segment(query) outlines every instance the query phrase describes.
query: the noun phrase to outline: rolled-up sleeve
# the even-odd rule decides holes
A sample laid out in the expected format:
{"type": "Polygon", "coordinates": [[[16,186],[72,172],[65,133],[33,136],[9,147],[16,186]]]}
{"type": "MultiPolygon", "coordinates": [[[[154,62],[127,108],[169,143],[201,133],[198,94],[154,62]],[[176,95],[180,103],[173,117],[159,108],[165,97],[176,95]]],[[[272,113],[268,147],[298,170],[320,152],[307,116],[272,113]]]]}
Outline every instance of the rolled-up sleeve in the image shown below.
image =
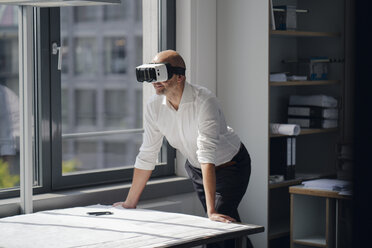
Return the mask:
{"type": "Polygon", "coordinates": [[[216,164],[216,152],[219,141],[220,126],[219,119],[219,115],[220,111],[218,105],[216,97],[211,97],[206,100],[202,103],[200,107],[200,111],[198,117],[198,126],[197,149],[197,157],[199,163],[209,163],[216,164]]]}
{"type": "Polygon", "coordinates": [[[160,132],[156,124],[155,111],[151,109],[150,103],[148,104],[145,110],[144,119],[144,125],[143,142],[139,150],[139,154],[137,155],[134,167],[139,169],[148,170],[154,170],[155,166],[161,146],[162,146],[163,136],[160,132]]]}

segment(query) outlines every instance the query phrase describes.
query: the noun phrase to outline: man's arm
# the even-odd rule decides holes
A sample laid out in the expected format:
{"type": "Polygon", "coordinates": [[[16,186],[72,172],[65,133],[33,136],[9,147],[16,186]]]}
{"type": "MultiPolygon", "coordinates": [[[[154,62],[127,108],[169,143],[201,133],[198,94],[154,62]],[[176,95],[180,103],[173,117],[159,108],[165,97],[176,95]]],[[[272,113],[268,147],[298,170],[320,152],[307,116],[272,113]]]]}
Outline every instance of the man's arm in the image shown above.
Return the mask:
{"type": "Polygon", "coordinates": [[[135,167],[133,175],[132,184],[126,199],[124,202],[117,202],[113,204],[114,207],[120,205],[125,208],[136,208],[138,202],[147,182],[152,174],[152,170],[144,170],[136,168],[135,167]]]}
{"type": "Polygon", "coordinates": [[[210,163],[202,163],[201,166],[203,178],[203,183],[205,194],[207,208],[207,212],[209,219],[216,221],[225,222],[234,222],[237,221],[233,218],[229,216],[221,214],[218,213],[215,208],[215,202],[216,184],[215,165],[210,163]]]}

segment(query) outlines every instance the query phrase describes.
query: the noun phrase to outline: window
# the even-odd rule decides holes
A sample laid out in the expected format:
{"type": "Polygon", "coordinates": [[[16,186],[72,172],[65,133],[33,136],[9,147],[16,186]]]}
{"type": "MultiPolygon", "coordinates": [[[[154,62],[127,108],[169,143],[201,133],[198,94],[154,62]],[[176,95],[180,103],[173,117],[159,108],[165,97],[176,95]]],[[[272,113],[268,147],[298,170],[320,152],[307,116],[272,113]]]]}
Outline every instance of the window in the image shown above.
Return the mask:
{"type": "MultiPolygon", "coordinates": [[[[134,0],[126,0],[116,8],[108,6],[45,8],[35,8],[34,13],[36,17],[35,52],[36,78],[34,86],[33,118],[35,122],[33,126],[34,139],[34,193],[48,192],[58,189],[130,180],[132,176],[135,159],[142,141],[143,85],[136,82],[134,67],[142,63],[142,1],[134,0]],[[62,55],[61,70],[57,70],[58,55],[52,55],[52,41],[61,46],[59,51],[62,55]]],[[[19,90],[18,65],[18,7],[0,5],[0,89],[7,94],[6,100],[17,99],[19,90]]],[[[0,126],[0,194],[1,198],[19,195],[18,189],[20,164],[19,157],[19,128],[20,124],[12,110],[7,109],[13,118],[13,129],[9,132],[10,125],[0,126]],[[5,143],[2,134],[12,132],[11,149],[1,147],[5,143]],[[7,154],[1,152],[7,150],[7,154]]],[[[165,141],[159,156],[159,164],[153,173],[154,177],[174,174],[174,152],[165,141]]],[[[0,90],[0,121],[4,121],[4,98],[0,90]]],[[[16,102],[11,107],[18,110],[16,102]]]]}
{"type": "Polygon", "coordinates": [[[17,7],[0,5],[0,190],[15,188],[19,186],[20,161],[19,146],[19,127],[20,123],[19,114],[19,85],[18,62],[18,13],[17,7]]]}

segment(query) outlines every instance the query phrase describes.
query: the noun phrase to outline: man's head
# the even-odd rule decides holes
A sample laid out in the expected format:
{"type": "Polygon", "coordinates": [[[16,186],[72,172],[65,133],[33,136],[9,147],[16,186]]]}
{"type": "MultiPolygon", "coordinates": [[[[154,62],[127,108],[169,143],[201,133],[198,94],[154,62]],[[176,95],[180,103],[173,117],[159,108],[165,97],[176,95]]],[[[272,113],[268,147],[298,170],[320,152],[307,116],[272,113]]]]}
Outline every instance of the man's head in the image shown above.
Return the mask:
{"type": "MultiPolygon", "coordinates": [[[[161,95],[169,93],[170,91],[182,89],[186,78],[184,75],[180,75],[174,74],[169,80],[161,82],[157,82],[153,83],[153,85],[156,91],[156,94],[161,95]]],[[[153,63],[169,63],[171,66],[176,67],[186,68],[185,63],[182,57],[176,51],[172,50],[166,50],[157,54],[154,58],[152,62],[153,63]]]]}

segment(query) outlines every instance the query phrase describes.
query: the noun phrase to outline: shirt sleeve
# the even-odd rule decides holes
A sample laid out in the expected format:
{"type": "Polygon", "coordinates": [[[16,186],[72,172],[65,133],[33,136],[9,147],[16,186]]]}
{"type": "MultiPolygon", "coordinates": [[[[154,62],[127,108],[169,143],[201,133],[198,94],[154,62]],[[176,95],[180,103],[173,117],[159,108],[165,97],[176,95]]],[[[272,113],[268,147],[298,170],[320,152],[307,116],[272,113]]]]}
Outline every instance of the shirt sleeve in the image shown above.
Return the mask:
{"type": "Polygon", "coordinates": [[[204,101],[201,105],[199,114],[198,119],[198,126],[197,149],[197,157],[199,163],[209,163],[216,164],[216,152],[219,141],[220,122],[219,119],[220,112],[217,101],[216,97],[211,97],[204,101]]]}
{"type": "Polygon", "coordinates": [[[160,149],[162,145],[163,137],[164,137],[160,132],[157,126],[155,117],[156,113],[151,109],[150,104],[148,104],[145,111],[144,118],[144,127],[143,142],[139,150],[139,154],[137,155],[136,160],[134,167],[139,169],[148,170],[153,170],[155,167],[160,149]]]}

